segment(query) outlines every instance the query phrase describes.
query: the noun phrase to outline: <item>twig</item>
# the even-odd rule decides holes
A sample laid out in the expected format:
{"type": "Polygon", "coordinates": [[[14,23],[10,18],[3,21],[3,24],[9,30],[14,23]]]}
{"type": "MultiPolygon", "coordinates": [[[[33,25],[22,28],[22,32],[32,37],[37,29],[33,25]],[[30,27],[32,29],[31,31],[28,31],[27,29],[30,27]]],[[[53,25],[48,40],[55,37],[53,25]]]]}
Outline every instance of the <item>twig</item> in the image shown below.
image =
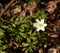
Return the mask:
{"type": "Polygon", "coordinates": [[[0,14],[0,16],[1,18],[4,13],[11,5],[15,0],[11,0],[10,4],[9,2],[8,5],[6,5],[5,9],[2,10],[0,14]]]}
{"type": "Polygon", "coordinates": [[[11,41],[6,41],[7,45],[8,43],[9,48],[12,47],[17,47],[15,48],[22,47],[22,45],[18,43],[14,42],[10,40],[11,41]]]}

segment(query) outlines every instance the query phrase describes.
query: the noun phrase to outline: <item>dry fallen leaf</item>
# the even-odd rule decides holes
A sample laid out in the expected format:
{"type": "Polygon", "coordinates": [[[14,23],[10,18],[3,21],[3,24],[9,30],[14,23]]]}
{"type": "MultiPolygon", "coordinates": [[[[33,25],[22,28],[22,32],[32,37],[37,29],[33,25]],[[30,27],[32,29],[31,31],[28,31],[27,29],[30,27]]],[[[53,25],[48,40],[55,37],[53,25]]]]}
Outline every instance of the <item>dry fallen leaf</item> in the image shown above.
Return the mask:
{"type": "Polygon", "coordinates": [[[23,7],[25,11],[34,11],[37,6],[37,5],[36,1],[33,1],[29,6],[25,6],[28,4],[25,3],[23,7]],[[32,6],[32,4],[33,4],[33,5],[32,6]]]}
{"type": "Polygon", "coordinates": [[[43,48],[39,49],[39,53],[43,53],[43,49],[41,49],[43,48]]]}
{"type": "Polygon", "coordinates": [[[50,14],[54,12],[54,11],[57,7],[57,3],[60,1],[56,0],[54,1],[50,1],[48,2],[48,6],[46,8],[47,10],[50,14]]]}
{"type": "Polygon", "coordinates": [[[54,48],[50,48],[48,51],[48,53],[57,53],[56,49],[54,48]]]}
{"type": "Polygon", "coordinates": [[[16,8],[12,10],[13,15],[14,14],[17,14],[21,12],[21,6],[18,7],[18,5],[16,8]]]}
{"type": "Polygon", "coordinates": [[[25,16],[26,14],[25,10],[24,12],[23,10],[20,14],[21,16],[25,16]]]}
{"type": "Polygon", "coordinates": [[[58,46],[60,45],[53,47],[48,50],[48,53],[60,53],[60,46],[58,46]]]}
{"type": "Polygon", "coordinates": [[[32,17],[33,11],[35,11],[35,10],[37,6],[37,5],[36,1],[33,1],[28,7],[26,3],[23,5],[23,8],[25,11],[30,13],[30,17],[31,15],[32,17]],[[32,4],[33,4],[33,5],[32,6],[32,4]]]}
{"type": "Polygon", "coordinates": [[[58,35],[54,34],[52,34],[51,37],[54,38],[58,37],[58,35]]]}

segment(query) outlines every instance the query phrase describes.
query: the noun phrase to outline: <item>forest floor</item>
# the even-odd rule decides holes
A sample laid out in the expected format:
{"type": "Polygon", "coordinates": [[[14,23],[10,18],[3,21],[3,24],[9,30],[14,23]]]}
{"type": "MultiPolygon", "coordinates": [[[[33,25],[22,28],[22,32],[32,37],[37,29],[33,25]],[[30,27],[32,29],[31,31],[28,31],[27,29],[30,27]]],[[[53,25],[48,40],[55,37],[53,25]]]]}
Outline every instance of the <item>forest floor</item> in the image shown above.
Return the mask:
{"type": "MultiPolygon", "coordinates": [[[[50,46],[49,44],[44,50],[43,48],[43,52],[42,51],[40,48],[39,53],[42,53],[44,52],[45,53],[50,53],[46,51],[50,48],[54,48],[56,50],[56,53],[58,52],[59,53],[60,53],[60,0],[41,0],[41,1],[37,3],[36,1],[33,1],[33,3],[26,7],[26,0],[0,0],[0,18],[4,18],[5,20],[5,18],[18,17],[19,15],[24,17],[28,17],[29,18],[34,15],[34,14],[37,10],[38,9],[43,9],[41,8],[45,9],[45,11],[48,15],[47,21],[48,19],[47,23],[48,23],[49,30],[47,30],[47,33],[51,40],[50,42],[50,46]]],[[[54,52],[49,52],[52,53],[54,52]]],[[[15,53],[14,51],[13,53],[15,53]]],[[[21,53],[20,51],[19,53],[21,53]]]]}

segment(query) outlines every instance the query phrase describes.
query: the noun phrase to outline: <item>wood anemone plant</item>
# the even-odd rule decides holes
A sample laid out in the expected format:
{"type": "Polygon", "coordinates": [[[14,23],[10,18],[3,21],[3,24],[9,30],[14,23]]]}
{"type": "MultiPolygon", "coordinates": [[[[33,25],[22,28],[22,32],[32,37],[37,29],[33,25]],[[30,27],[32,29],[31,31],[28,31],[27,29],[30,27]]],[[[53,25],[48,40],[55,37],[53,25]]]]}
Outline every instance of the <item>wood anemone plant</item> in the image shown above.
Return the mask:
{"type": "MultiPolygon", "coordinates": [[[[40,21],[38,25],[38,27],[42,27],[43,26],[43,29],[41,29],[42,30],[44,29],[45,26],[47,26],[46,21],[47,21],[47,14],[45,14],[45,11],[43,9],[41,10],[36,11],[36,13],[31,18],[23,17],[23,16],[19,16],[15,18],[13,16],[12,18],[6,18],[4,19],[4,18],[0,18],[0,48],[1,50],[0,50],[1,52],[6,52],[8,50],[12,48],[15,51],[16,50],[16,53],[17,53],[17,49],[19,49],[22,48],[22,50],[23,52],[33,53],[38,50],[40,47],[43,47],[44,44],[46,43],[48,43],[48,37],[46,31],[36,31],[36,28],[33,25],[34,24],[36,19],[41,20],[42,24],[40,24],[40,21]],[[45,23],[44,23],[44,20],[45,20],[45,23]],[[17,19],[19,19],[17,20],[17,19]],[[33,21],[34,20],[34,21],[33,21]],[[43,22],[42,21],[43,21],[43,22]],[[44,43],[44,44],[43,44],[44,43]]],[[[38,22],[38,21],[37,22],[38,22]]],[[[40,30],[40,29],[39,30],[40,30]]]]}

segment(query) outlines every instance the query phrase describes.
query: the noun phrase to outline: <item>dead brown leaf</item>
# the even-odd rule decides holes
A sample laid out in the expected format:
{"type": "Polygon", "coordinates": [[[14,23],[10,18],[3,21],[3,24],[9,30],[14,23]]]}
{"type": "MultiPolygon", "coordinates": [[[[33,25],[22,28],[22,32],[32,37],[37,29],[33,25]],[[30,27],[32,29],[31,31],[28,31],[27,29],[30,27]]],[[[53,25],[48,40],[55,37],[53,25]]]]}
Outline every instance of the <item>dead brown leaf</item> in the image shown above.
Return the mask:
{"type": "Polygon", "coordinates": [[[57,7],[57,2],[58,4],[59,0],[54,0],[56,1],[49,1],[47,7],[46,8],[47,10],[50,14],[54,12],[57,7]]]}
{"type": "Polygon", "coordinates": [[[16,6],[16,8],[12,10],[13,15],[14,14],[17,14],[21,12],[21,6],[16,6]]]}
{"type": "Polygon", "coordinates": [[[36,1],[33,1],[28,7],[26,3],[23,5],[23,9],[27,12],[30,13],[30,16],[34,15],[33,14],[33,10],[34,12],[37,7],[37,5],[36,1]]]}

